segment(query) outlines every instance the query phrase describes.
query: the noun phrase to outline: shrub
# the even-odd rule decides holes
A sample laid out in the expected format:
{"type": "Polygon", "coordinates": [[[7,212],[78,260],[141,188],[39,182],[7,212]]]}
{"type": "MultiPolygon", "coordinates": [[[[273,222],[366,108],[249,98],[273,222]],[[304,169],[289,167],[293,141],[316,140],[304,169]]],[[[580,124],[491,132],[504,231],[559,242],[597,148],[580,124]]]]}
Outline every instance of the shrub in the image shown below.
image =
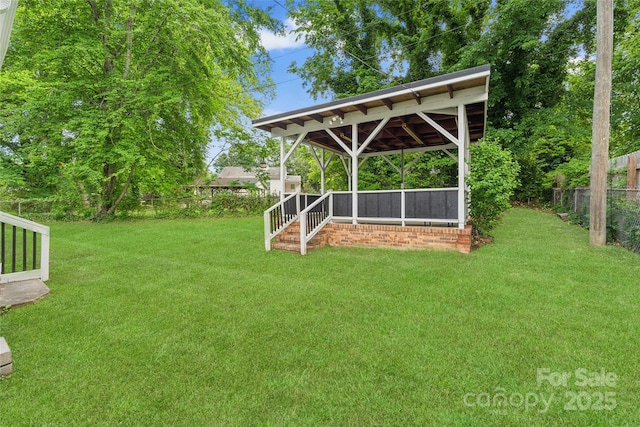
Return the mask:
{"type": "Polygon", "coordinates": [[[470,146],[471,159],[470,164],[470,174],[467,181],[470,187],[470,206],[472,223],[477,232],[481,234],[486,234],[498,224],[501,214],[510,207],[510,200],[515,189],[519,184],[518,180],[519,166],[514,160],[510,152],[501,148],[496,142],[483,141],[470,146]]]}

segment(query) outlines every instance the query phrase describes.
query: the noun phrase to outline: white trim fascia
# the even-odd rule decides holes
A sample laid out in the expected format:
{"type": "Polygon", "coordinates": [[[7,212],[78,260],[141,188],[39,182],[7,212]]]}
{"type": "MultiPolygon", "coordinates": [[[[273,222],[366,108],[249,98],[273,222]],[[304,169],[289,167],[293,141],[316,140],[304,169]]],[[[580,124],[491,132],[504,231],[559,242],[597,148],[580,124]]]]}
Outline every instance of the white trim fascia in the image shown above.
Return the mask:
{"type": "Polygon", "coordinates": [[[488,94],[483,87],[479,86],[462,90],[456,92],[456,96],[451,99],[447,93],[434,95],[422,98],[422,104],[417,104],[414,99],[394,104],[394,109],[390,110],[385,106],[370,108],[366,115],[358,111],[347,113],[339,126],[328,123],[321,123],[314,121],[307,121],[304,126],[293,124],[288,125],[286,129],[275,127],[271,130],[271,135],[275,137],[280,136],[289,136],[299,134],[304,131],[311,132],[329,129],[332,127],[341,127],[350,125],[370,122],[380,120],[387,118],[392,118],[414,114],[419,111],[428,111],[439,115],[439,110],[445,110],[445,114],[448,114],[450,108],[457,107],[460,103],[467,104],[472,104],[482,102],[486,102],[488,98],[488,94]]]}
{"type": "MultiPolygon", "coordinates": [[[[394,92],[385,93],[367,98],[358,99],[357,101],[349,101],[342,103],[337,103],[320,108],[301,111],[287,116],[279,117],[275,119],[262,121],[256,120],[253,124],[254,127],[262,126],[295,118],[323,113],[342,108],[351,107],[392,97],[415,93],[437,87],[441,87],[479,78],[490,76],[490,69],[485,71],[450,79],[427,84],[410,88],[404,88],[394,92]]],[[[487,83],[478,87],[485,92],[488,90],[488,78],[487,83]]],[[[455,95],[463,90],[458,91],[454,91],[454,99],[456,99],[456,106],[459,101],[455,95]]],[[[417,104],[415,98],[407,102],[417,104]]],[[[451,98],[448,93],[443,93],[447,98],[451,98]]],[[[394,111],[399,103],[395,103],[393,109],[394,111]]],[[[425,98],[422,98],[422,104],[424,104],[425,98]]],[[[389,110],[386,106],[383,106],[382,108],[389,110]]]]}

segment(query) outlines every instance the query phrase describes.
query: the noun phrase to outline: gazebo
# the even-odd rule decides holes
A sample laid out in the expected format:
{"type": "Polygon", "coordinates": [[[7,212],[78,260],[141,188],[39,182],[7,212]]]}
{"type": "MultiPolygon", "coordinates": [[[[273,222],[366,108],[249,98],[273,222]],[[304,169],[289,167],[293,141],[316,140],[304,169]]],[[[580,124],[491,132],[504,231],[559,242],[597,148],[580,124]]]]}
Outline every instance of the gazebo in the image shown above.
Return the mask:
{"type": "Polygon", "coordinates": [[[283,187],[280,201],[265,212],[265,247],[295,250],[303,254],[310,248],[324,245],[385,246],[408,248],[447,248],[469,253],[471,240],[471,227],[467,225],[468,213],[468,190],[465,179],[468,174],[469,145],[485,135],[490,66],[485,65],[411,83],[254,120],[252,125],[280,139],[280,176],[286,176],[286,162],[301,144],[307,144],[321,171],[321,194],[315,195],[296,193],[286,195],[283,187]],[[404,153],[424,153],[440,149],[458,162],[457,187],[446,188],[404,189],[404,176],[420,156],[405,164],[404,153]],[[395,190],[363,191],[358,190],[358,170],[369,157],[401,154],[402,166],[396,167],[402,178],[401,188],[395,190]],[[330,161],[336,156],[340,159],[349,178],[349,191],[326,191],[324,173],[330,161]]]}

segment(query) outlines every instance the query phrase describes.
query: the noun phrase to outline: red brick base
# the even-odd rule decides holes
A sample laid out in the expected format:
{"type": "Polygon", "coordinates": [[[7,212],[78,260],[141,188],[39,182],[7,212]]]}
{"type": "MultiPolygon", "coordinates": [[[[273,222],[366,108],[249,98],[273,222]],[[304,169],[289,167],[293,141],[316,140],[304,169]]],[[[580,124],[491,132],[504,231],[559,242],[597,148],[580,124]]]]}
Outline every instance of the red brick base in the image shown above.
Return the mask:
{"type": "Polygon", "coordinates": [[[471,226],[467,226],[463,229],[444,227],[402,226],[393,225],[329,223],[321,231],[321,239],[331,246],[385,247],[403,249],[441,249],[456,250],[462,253],[469,253],[471,246],[471,226]]]}
{"type": "MultiPolygon", "coordinates": [[[[468,225],[463,229],[447,227],[402,226],[396,225],[362,224],[328,223],[312,240],[310,249],[324,246],[381,247],[403,249],[433,249],[456,250],[462,253],[469,253],[471,248],[471,233],[472,227],[468,225]]],[[[289,246],[295,245],[299,251],[299,223],[293,223],[280,235],[276,238],[279,242],[289,246]]],[[[294,250],[288,246],[287,250],[294,250]]]]}

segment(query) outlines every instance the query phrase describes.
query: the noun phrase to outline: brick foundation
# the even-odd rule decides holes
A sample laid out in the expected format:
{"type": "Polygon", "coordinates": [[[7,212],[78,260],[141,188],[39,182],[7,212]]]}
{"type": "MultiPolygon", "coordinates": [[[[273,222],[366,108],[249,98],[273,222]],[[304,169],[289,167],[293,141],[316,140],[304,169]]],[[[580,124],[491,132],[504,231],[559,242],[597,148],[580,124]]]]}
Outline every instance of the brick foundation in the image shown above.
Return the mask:
{"type": "MultiPolygon", "coordinates": [[[[396,225],[362,224],[329,223],[312,239],[313,247],[330,246],[377,247],[404,249],[433,249],[456,250],[462,253],[469,253],[471,248],[471,233],[472,227],[468,225],[463,229],[447,227],[402,226],[396,225]]],[[[283,234],[290,236],[299,236],[299,226],[297,223],[293,223],[283,234]]],[[[299,251],[299,237],[296,242],[299,251]]]]}
{"type": "Polygon", "coordinates": [[[385,247],[403,249],[441,249],[456,250],[462,253],[469,253],[471,246],[471,226],[467,226],[463,229],[444,227],[405,226],[368,224],[350,224],[330,223],[320,232],[326,234],[327,244],[333,246],[385,247]]]}

